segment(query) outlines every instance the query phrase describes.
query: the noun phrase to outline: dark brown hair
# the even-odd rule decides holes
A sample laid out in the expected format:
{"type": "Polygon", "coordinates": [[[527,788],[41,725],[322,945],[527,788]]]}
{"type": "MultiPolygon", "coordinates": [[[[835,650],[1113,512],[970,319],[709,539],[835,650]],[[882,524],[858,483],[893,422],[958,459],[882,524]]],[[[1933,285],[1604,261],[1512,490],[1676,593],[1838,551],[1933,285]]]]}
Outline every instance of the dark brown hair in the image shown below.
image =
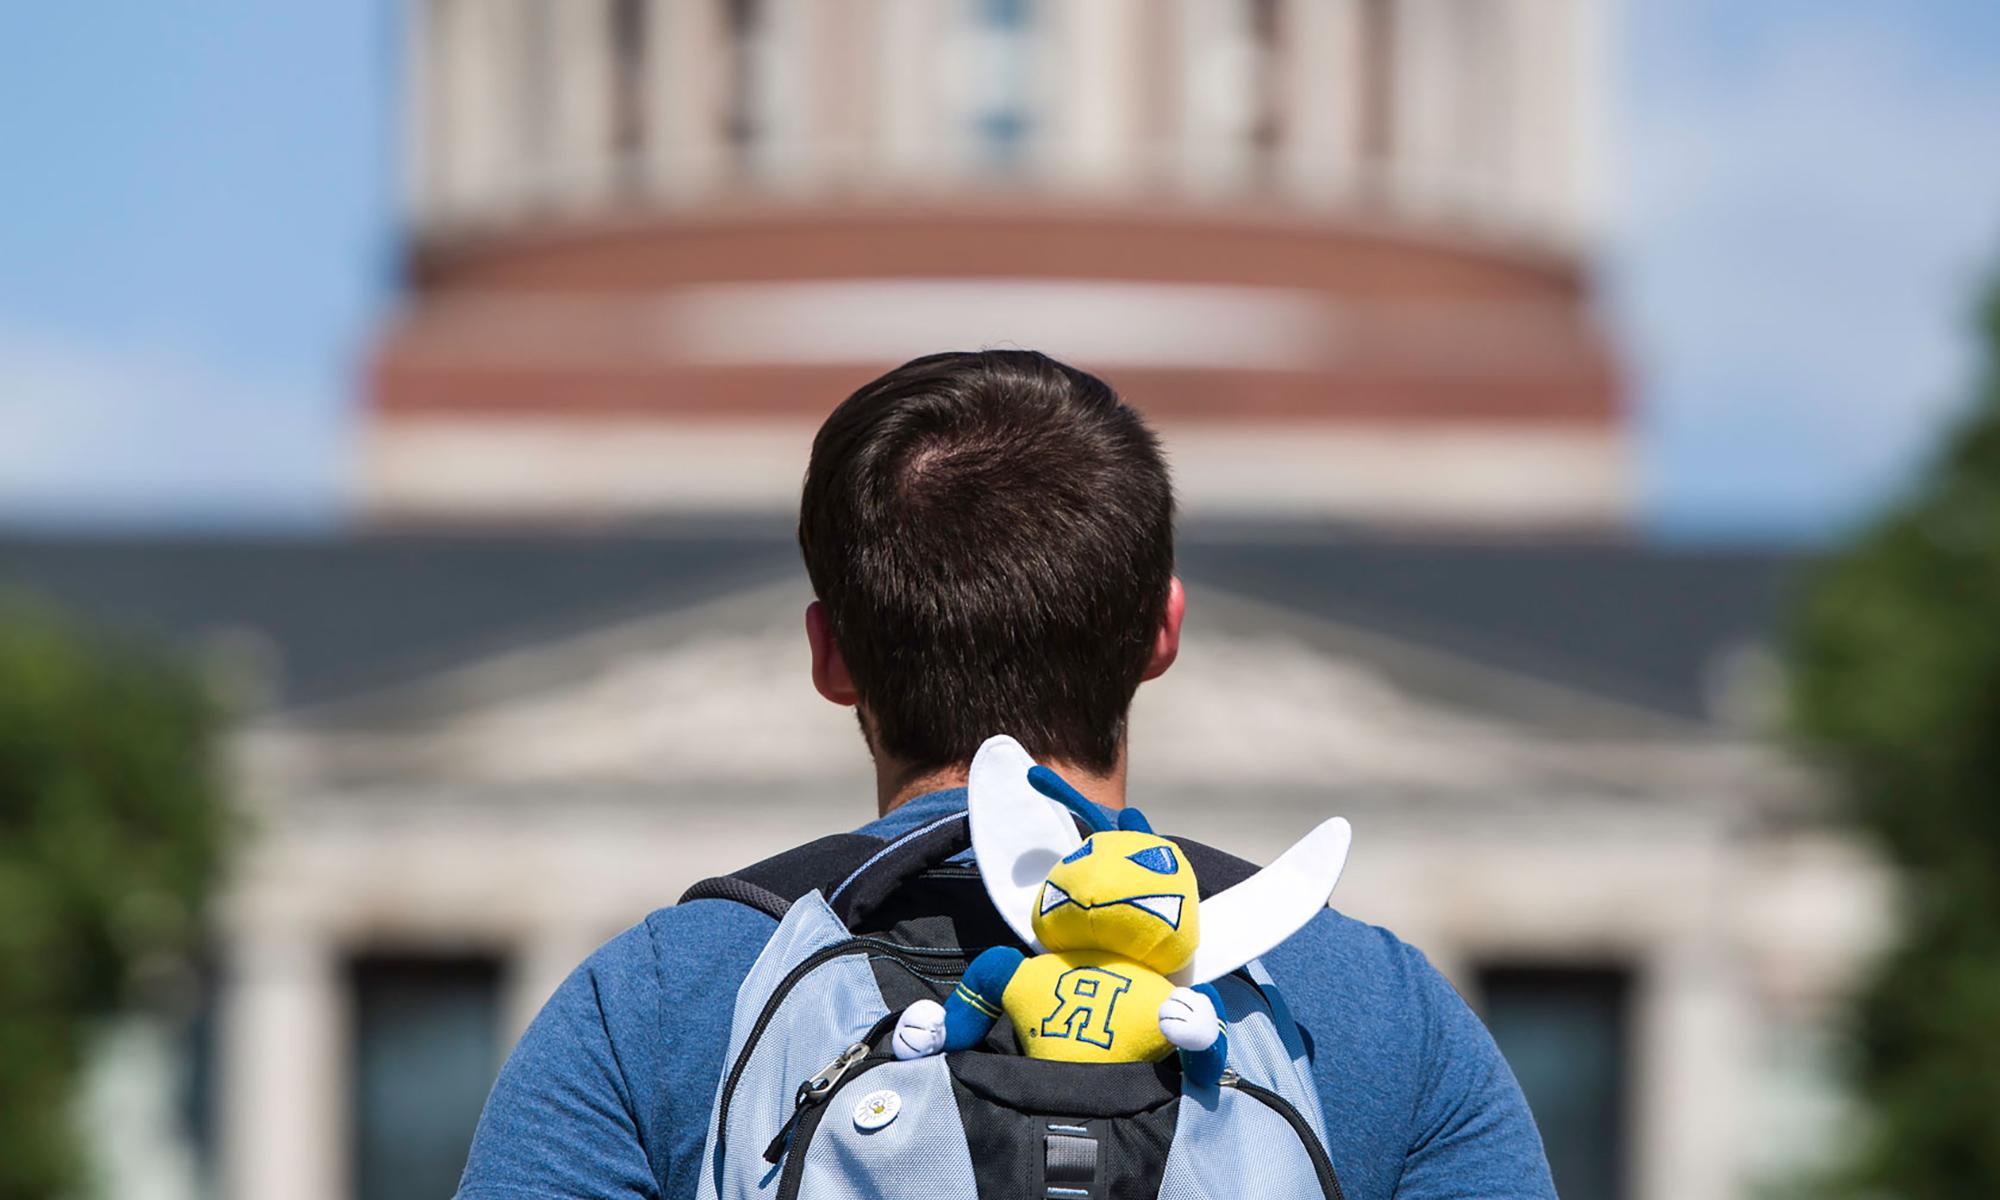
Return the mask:
{"type": "Polygon", "coordinates": [[[1173,496],[1157,438],[1103,380],[1031,351],[985,351],[920,357],[860,388],[830,415],[815,439],[802,497],[799,536],[806,567],[861,699],[873,719],[874,749],[926,769],[962,763],[992,734],[1010,733],[1036,758],[1108,771],[1119,757],[1129,707],[1162,619],[1173,568],[1173,496]]]}

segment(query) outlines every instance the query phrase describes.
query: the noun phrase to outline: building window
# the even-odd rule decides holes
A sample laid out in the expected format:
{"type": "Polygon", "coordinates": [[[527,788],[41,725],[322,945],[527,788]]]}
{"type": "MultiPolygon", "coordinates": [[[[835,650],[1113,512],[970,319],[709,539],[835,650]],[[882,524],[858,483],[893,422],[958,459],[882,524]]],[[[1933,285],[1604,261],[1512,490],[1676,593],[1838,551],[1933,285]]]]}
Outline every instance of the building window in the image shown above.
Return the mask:
{"type": "Polygon", "coordinates": [[[1500,5],[1480,0],[1459,0],[1447,8],[1447,59],[1454,90],[1450,98],[1448,155],[1460,176],[1458,185],[1478,197],[1504,179],[1505,132],[1510,121],[1508,12],[1500,5]]]}
{"type": "MultiPolygon", "coordinates": [[[[218,1020],[219,980],[214,961],[207,953],[196,963],[194,999],[183,1034],[183,1051],[186,1070],[182,1078],[177,1117],[195,1157],[197,1172],[205,1184],[213,1185],[219,1160],[218,1097],[218,1020]]],[[[212,1194],[216,1189],[210,1185],[206,1190],[212,1194]]]]}
{"type": "Polygon", "coordinates": [[[1284,39],[1279,0],[1251,0],[1249,18],[1251,37],[1256,65],[1251,82],[1254,91],[1251,121],[1248,130],[1253,162],[1264,186],[1268,187],[1275,183],[1285,136],[1284,92],[1288,84],[1284,39]]]}
{"type": "Polygon", "coordinates": [[[357,1200],[433,1200],[455,1192],[479,1113],[497,1070],[500,1047],[500,963],[486,958],[368,957],[353,962],[350,972],[353,1022],[352,1053],[352,1177],[357,1200]]]}
{"type": "Polygon", "coordinates": [[[977,135],[989,161],[1007,167],[1016,162],[1029,130],[1029,86],[1032,73],[1029,40],[1031,19],[1030,0],[978,0],[979,19],[973,43],[976,87],[974,115],[977,135]]]}
{"type": "MultiPolygon", "coordinates": [[[[527,186],[533,195],[545,195],[560,186],[563,151],[558,95],[563,85],[557,12],[549,3],[531,3],[516,8],[511,15],[518,25],[502,34],[509,38],[511,50],[496,77],[496,86],[515,95],[519,120],[502,134],[511,140],[513,157],[527,171],[527,186]]],[[[492,20],[507,21],[506,14],[492,20]]]]}
{"type": "Polygon", "coordinates": [[[1522,1086],[1540,1129],[1559,1194],[1566,1200],[1618,1200],[1627,1195],[1630,973],[1620,969],[1554,968],[1503,966],[1482,970],[1477,977],[1486,1023],[1522,1086]]]}
{"type": "Polygon", "coordinates": [[[612,110],[611,135],[621,177],[628,185],[637,182],[646,140],[648,65],[646,55],[648,40],[646,0],[614,0],[610,21],[612,76],[612,110]]]}
{"type": "Polygon", "coordinates": [[[759,108],[759,41],[763,34],[765,16],[761,0],[727,0],[725,9],[729,62],[728,82],[724,124],[724,139],[736,152],[739,162],[747,161],[750,147],[760,133],[759,108]]]}
{"type": "Polygon", "coordinates": [[[1360,77],[1358,111],[1358,140],[1362,161],[1373,169],[1383,169],[1395,152],[1395,66],[1397,59],[1396,29],[1394,0],[1363,0],[1359,10],[1360,28],[1360,77]]]}

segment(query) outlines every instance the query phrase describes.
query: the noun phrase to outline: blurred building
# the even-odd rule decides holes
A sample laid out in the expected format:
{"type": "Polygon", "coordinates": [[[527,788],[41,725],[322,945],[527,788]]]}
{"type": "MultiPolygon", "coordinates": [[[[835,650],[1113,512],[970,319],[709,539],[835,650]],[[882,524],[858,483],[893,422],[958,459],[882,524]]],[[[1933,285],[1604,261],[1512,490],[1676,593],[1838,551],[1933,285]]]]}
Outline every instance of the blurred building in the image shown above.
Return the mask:
{"type": "Polygon", "coordinates": [[[594,946],[705,876],[870,816],[870,775],[850,717],[812,696],[798,617],[806,586],[784,531],[813,428],[851,387],[914,353],[1016,342],[1101,371],[1165,430],[1191,518],[1181,562],[1193,596],[1183,660],[1137,702],[1132,791],[1161,827],[1265,858],[1329,812],[1354,820],[1357,848],[1337,904],[1421,945],[1482,1011],[1530,1093],[1566,1200],[1726,1200],[1780,1179],[1840,1134],[1830,1072],[1832,1007],[1875,934],[1881,894],[1868,862],[1819,820],[1812,781],[1761,735],[1774,687],[1768,651],[1790,564],[1773,556],[1652,550],[1626,541],[1625,424],[1614,357],[1590,316],[1605,0],[408,0],[408,301],[372,352],[356,486],[365,529],[338,538],[0,546],[0,574],[115,620],[214,645],[264,699],[238,746],[255,833],[224,911],[205,1105],[213,1180],[230,1199],[387,1200],[448,1194],[497,1059],[553,987],[594,946]]]}
{"type": "Polygon", "coordinates": [[[362,502],[380,517],[623,515],[667,508],[781,509],[791,503],[803,451],[830,402],[890,364],[941,348],[1030,345],[1113,375],[1169,436],[1190,510],[1355,516],[1459,525],[1606,526],[1624,517],[1630,491],[1614,366],[1589,314],[1589,246],[1596,221],[1602,0],[517,0],[410,0],[409,49],[410,307],[374,359],[362,502]]]}
{"type": "MultiPolygon", "coordinates": [[[[200,646],[262,715],[245,725],[238,757],[254,834],[223,912],[217,998],[195,1071],[210,1174],[228,1197],[389,1200],[448,1194],[498,1058],[556,983],[595,946],[703,876],[866,819],[873,788],[851,717],[811,693],[798,615],[808,592],[784,530],[680,525],[639,535],[374,534],[335,538],[0,543],[0,585],[26,585],[100,617],[200,646]]],[[[1606,542],[1370,538],[1299,530],[1215,539],[1193,530],[1181,546],[1192,606],[1181,663],[1139,694],[1132,790],[1161,826],[1265,860],[1328,812],[1354,820],[1357,847],[1337,905],[1418,943],[1482,1011],[1529,1091],[1568,1198],[1741,1197],[1819,1153],[1840,1128],[1831,1069],[1833,1007],[1881,920],[1881,888],[1867,861],[1818,819],[1811,782],[1746,725],[1770,699],[1762,655],[1793,564],[1764,554],[1655,550],[1606,542]]],[[[146,1195],[178,1200],[153,1154],[128,1168],[146,1195]]]]}

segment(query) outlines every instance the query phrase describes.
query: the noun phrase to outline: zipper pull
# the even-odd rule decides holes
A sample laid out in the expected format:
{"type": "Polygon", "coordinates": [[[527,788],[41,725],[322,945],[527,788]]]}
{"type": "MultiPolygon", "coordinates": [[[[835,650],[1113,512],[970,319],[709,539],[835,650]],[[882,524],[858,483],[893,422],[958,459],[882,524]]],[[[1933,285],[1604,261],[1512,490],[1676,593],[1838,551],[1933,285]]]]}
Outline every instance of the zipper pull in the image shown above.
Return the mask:
{"type": "Polygon", "coordinates": [[[799,1085],[795,1097],[795,1108],[764,1151],[764,1160],[774,1165],[781,1161],[798,1123],[805,1114],[824,1100],[852,1066],[866,1056],[870,1048],[868,1042],[858,1042],[850,1046],[813,1076],[799,1085]]]}

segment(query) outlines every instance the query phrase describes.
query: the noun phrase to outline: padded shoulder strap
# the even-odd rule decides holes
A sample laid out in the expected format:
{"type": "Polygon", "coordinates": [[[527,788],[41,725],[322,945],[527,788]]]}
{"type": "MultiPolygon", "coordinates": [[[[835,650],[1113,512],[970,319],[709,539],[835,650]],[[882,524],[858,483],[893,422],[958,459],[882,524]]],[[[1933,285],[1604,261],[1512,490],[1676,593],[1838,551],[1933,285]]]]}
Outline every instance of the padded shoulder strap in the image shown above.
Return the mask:
{"type": "Polygon", "coordinates": [[[1183,850],[1196,875],[1199,885],[1199,895],[1204,898],[1233,886],[1248,878],[1260,869],[1257,865],[1189,839],[1169,835],[1169,839],[1183,850]]]}
{"type": "Polygon", "coordinates": [[[829,890],[847,878],[877,854],[886,845],[882,839],[862,834],[846,833],[826,836],[727,874],[695,882],[680,898],[679,904],[702,899],[722,899],[744,904],[781,921],[793,902],[815,889],[829,890]]]}
{"type": "MultiPolygon", "coordinates": [[[[965,848],[967,843],[963,820],[944,819],[890,842],[868,835],[852,833],[829,835],[726,875],[700,880],[680,896],[680,904],[703,899],[722,899],[744,904],[781,921],[793,901],[818,888],[845,918],[852,919],[872,909],[919,870],[965,848]]],[[[1259,869],[1254,864],[1189,839],[1171,838],[1186,854],[1199,882],[1203,898],[1241,882],[1259,869]]]]}

